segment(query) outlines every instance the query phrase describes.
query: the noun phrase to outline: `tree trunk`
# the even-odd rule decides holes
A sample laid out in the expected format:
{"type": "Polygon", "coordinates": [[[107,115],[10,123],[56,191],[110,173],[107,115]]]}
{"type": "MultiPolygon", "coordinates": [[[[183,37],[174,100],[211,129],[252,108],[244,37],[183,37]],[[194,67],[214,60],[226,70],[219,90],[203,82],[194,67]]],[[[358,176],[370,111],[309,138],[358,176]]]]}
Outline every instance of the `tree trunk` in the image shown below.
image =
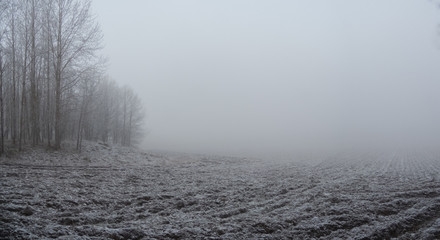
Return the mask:
{"type": "Polygon", "coordinates": [[[48,46],[47,53],[46,72],[46,91],[47,89],[46,96],[46,121],[47,141],[47,146],[50,147],[51,145],[51,138],[52,136],[51,131],[52,133],[51,124],[51,120],[52,112],[51,114],[50,95],[51,94],[50,87],[50,60],[49,41],[49,36],[48,38],[48,46]]]}
{"type": "Polygon", "coordinates": [[[78,123],[77,138],[77,142],[76,147],[78,151],[81,151],[82,139],[81,137],[82,133],[82,125],[83,111],[83,107],[81,106],[80,114],[78,123]]]}
{"type": "Polygon", "coordinates": [[[56,67],[55,72],[55,145],[55,149],[60,149],[61,145],[61,88],[62,68],[62,36],[61,38],[62,30],[62,23],[63,15],[62,10],[60,4],[59,6],[58,18],[57,41],[56,67]]]}
{"type": "Polygon", "coordinates": [[[126,101],[127,96],[127,92],[125,88],[124,89],[124,97],[123,114],[123,119],[122,136],[122,145],[126,146],[126,111],[127,99],[126,101]]]}
{"type": "Polygon", "coordinates": [[[11,37],[12,41],[11,43],[12,65],[12,97],[11,118],[11,136],[13,145],[16,145],[17,141],[17,113],[19,108],[17,102],[17,90],[16,69],[16,57],[15,36],[15,19],[14,10],[12,10],[11,23],[11,37]]]}
{"type": "Polygon", "coordinates": [[[36,1],[32,0],[31,13],[31,51],[30,74],[30,81],[31,95],[30,100],[31,107],[30,105],[31,111],[31,131],[32,145],[34,146],[39,143],[39,119],[38,115],[39,111],[39,103],[37,94],[36,77],[36,51],[35,44],[36,40],[35,23],[35,17],[36,19],[35,10],[35,2],[36,1]]]}
{"type": "Polygon", "coordinates": [[[25,39],[26,37],[25,43],[24,54],[23,65],[22,82],[21,107],[19,133],[19,151],[23,150],[22,149],[22,146],[25,140],[25,116],[26,96],[26,86],[27,58],[28,48],[27,35],[27,31],[25,35],[25,39]]]}
{"type": "Polygon", "coordinates": [[[3,99],[3,71],[2,52],[0,48],[0,154],[1,156],[4,152],[4,111],[3,104],[4,106],[3,99]]]}
{"type": "Polygon", "coordinates": [[[56,74],[55,99],[55,145],[55,149],[60,149],[61,145],[61,125],[60,127],[61,121],[61,74],[59,70],[57,68],[56,74]]]}
{"type": "Polygon", "coordinates": [[[82,143],[82,138],[83,124],[83,120],[85,112],[86,105],[85,96],[83,96],[83,98],[80,109],[80,114],[78,123],[77,138],[77,150],[81,151],[82,143]]]}

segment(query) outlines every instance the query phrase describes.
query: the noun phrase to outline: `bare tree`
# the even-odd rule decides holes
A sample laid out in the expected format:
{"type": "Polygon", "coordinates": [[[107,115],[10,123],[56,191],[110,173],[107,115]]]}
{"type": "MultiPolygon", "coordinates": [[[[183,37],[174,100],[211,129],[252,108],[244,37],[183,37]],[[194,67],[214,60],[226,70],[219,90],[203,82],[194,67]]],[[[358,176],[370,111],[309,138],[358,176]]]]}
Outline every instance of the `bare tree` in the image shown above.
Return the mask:
{"type": "Polygon", "coordinates": [[[3,79],[5,67],[3,61],[4,37],[6,34],[6,25],[4,20],[5,18],[5,14],[7,7],[4,2],[0,2],[0,155],[1,155],[5,152],[4,143],[5,139],[4,134],[4,111],[3,86],[4,81],[3,79]]]}
{"type": "MultiPolygon", "coordinates": [[[[3,56],[3,35],[4,31],[5,31],[2,23],[0,23],[0,154],[1,156],[4,152],[4,140],[5,142],[4,133],[4,110],[3,91],[3,75],[4,71],[3,56]]],[[[2,12],[0,12],[0,19],[2,16],[2,12]]],[[[0,11],[2,11],[1,8],[0,11]]]]}
{"type": "Polygon", "coordinates": [[[20,59],[21,63],[22,71],[21,79],[22,77],[21,96],[21,108],[20,112],[19,131],[19,149],[20,151],[25,140],[26,124],[26,119],[27,114],[26,112],[27,108],[26,101],[26,85],[28,66],[29,42],[29,28],[28,5],[24,4],[20,10],[22,20],[22,24],[20,30],[21,37],[22,51],[21,55],[22,59],[20,59]]]}
{"type": "Polygon", "coordinates": [[[142,127],[145,116],[145,112],[142,105],[139,97],[134,93],[132,89],[125,87],[123,91],[124,91],[124,110],[123,114],[124,116],[123,137],[124,135],[122,144],[127,146],[131,146],[135,142],[137,141],[140,136],[142,136],[142,127]]]}
{"type": "MultiPolygon", "coordinates": [[[[3,63],[3,53],[1,45],[0,46],[0,154],[1,156],[4,152],[4,111],[3,92],[3,74],[4,70],[3,63]]],[[[0,41],[1,43],[1,38],[0,41]]]]}
{"type": "Polygon", "coordinates": [[[11,140],[11,144],[21,150],[25,144],[39,145],[42,141],[59,149],[64,138],[69,138],[77,141],[77,147],[80,151],[83,139],[109,141],[124,145],[132,145],[141,128],[139,123],[143,116],[140,100],[133,91],[127,87],[121,88],[115,83],[104,78],[103,63],[97,54],[101,46],[102,36],[100,29],[90,12],[90,1],[70,0],[0,0],[0,154],[4,149],[5,138],[11,140]]]}
{"type": "Polygon", "coordinates": [[[30,83],[30,99],[31,121],[31,129],[32,143],[34,146],[39,143],[39,137],[40,133],[39,124],[39,100],[37,92],[36,73],[36,66],[37,62],[36,47],[37,36],[36,27],[37,16],[36,11],[36,4],[35,0],[32,0],[29,2],[30,6],[30,40],[30,77],[29,75],[30,83]]]}
{"type": "Polygon", "coordinates": [[[55,84],[55,148],[59,150],[62,138],[61,120],[63,91],[72,87],[79,81],[79,77],[74,77],[67,78],[66,73],[69,69],[74,69],[78,72],[82,72],[87,67],[90,60],[96,57],[95,53],[100,47],[102,36],[99,26],[95,22],[90,13],[90,1],[57,0],[55,1],[52,14],[54,20],[50,24],[51,31],[53,35],[54,40],[51,47],[54,58],[55,84]]]}
{"type": "Polygon", "coordinates": [[[12,92],[11,94],[12,98],[11,117],[11,136],[13,144],[15,145],[17,140],[18,130],[17,126],[18,118],[17,114],[19,109],[18,104],[17,98],[18,84],[16,76],[17,67],[16,66],[16,15],[17,7],[15,1],[8,4],[10,20],[9,19],[10,29],[10,40],[11,56],[12,70],[11,68],[12,74],[12,92]]]}
{"type": "Polygon", "coordinates": [[[93,75],[92,71],[89,77],[90,78],[86,78],[81,81],[80,88],[81,95],[80,97],[81,101],[80,105],[79,114],[77,134],[77,150],[81,150],[82,144],[83,135],[87,133],[84,132],[84,127],[88,122],[89,117],[88,116],[90,112],[94,96],[97,90],[97,87],[99,83],[99,77],[93,75]]]}

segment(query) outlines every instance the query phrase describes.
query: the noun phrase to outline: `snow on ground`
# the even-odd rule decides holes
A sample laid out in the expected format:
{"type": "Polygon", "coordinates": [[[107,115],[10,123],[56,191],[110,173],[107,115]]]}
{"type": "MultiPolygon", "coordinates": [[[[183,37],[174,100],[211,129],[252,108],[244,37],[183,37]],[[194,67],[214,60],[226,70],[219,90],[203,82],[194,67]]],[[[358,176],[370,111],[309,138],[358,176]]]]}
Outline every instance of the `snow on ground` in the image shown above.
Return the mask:
{"type": "Polygon", "coordinates": [[[41,149],[27,149],[23,154],[0,158],[0,239],[35,239],[48,238],[71,239],[351,239],[440,239],[440,154],[428,152],[392,152],[340,153],[327,156],[321,163],[310,165],[299,163],[301,159],[279,162],[272,162],[252,159],[201,155],[170,154],[147,152],[97,143],[87,143],[81,154],[73,151],[54,152],[41,149]]]}

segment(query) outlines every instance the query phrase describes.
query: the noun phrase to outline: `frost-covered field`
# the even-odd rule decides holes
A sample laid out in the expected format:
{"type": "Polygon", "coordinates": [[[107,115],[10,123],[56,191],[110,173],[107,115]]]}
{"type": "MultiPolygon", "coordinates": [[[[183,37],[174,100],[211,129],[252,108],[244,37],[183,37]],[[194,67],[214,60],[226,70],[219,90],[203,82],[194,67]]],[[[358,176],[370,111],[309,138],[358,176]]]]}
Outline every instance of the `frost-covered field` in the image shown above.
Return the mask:
{"type": "Polygon", "coordinates": [[[72,239],[346,239],[440,239],[440,155],[429,152],[373,152],[360,154],[346,153],[330,155],[319,161],[315,159],[313,164],[299,163],[301,159],[290,161],[276,162],[239,158],[212,156],[147,153],[99,144],[88,144],[82,154],[72,152],[46,152],[42,150],[27,150],[24,155],[0,159],[0,235],[2,239],[34,239],[49,238],[72,239]]]}

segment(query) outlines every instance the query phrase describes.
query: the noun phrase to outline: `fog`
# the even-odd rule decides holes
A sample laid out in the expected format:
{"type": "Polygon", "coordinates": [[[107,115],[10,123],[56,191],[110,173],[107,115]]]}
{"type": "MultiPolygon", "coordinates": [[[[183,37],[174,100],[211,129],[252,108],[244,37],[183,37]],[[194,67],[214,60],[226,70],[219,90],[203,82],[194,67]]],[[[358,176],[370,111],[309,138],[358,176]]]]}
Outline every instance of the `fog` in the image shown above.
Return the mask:
{"type": "Polygon", "coordinates": [[[148,149],[239,155],[244,154],[270,154],[289,153],[300,150],[334,149],[358,146],[437,146],[440,142],[440,36],[438,29],[440,10],[432,1],[378,1],[321,0],[307,1],[258,1],[252,0],[194,1],[120,1],[94,0],[91,6],[103,30],[105,46],[102,51],[109,59],[108,71],[110,76],[120,83],[129,85],[141,96],[147,111],[146,129],[148,133],[140,147],[148,149]]]}

